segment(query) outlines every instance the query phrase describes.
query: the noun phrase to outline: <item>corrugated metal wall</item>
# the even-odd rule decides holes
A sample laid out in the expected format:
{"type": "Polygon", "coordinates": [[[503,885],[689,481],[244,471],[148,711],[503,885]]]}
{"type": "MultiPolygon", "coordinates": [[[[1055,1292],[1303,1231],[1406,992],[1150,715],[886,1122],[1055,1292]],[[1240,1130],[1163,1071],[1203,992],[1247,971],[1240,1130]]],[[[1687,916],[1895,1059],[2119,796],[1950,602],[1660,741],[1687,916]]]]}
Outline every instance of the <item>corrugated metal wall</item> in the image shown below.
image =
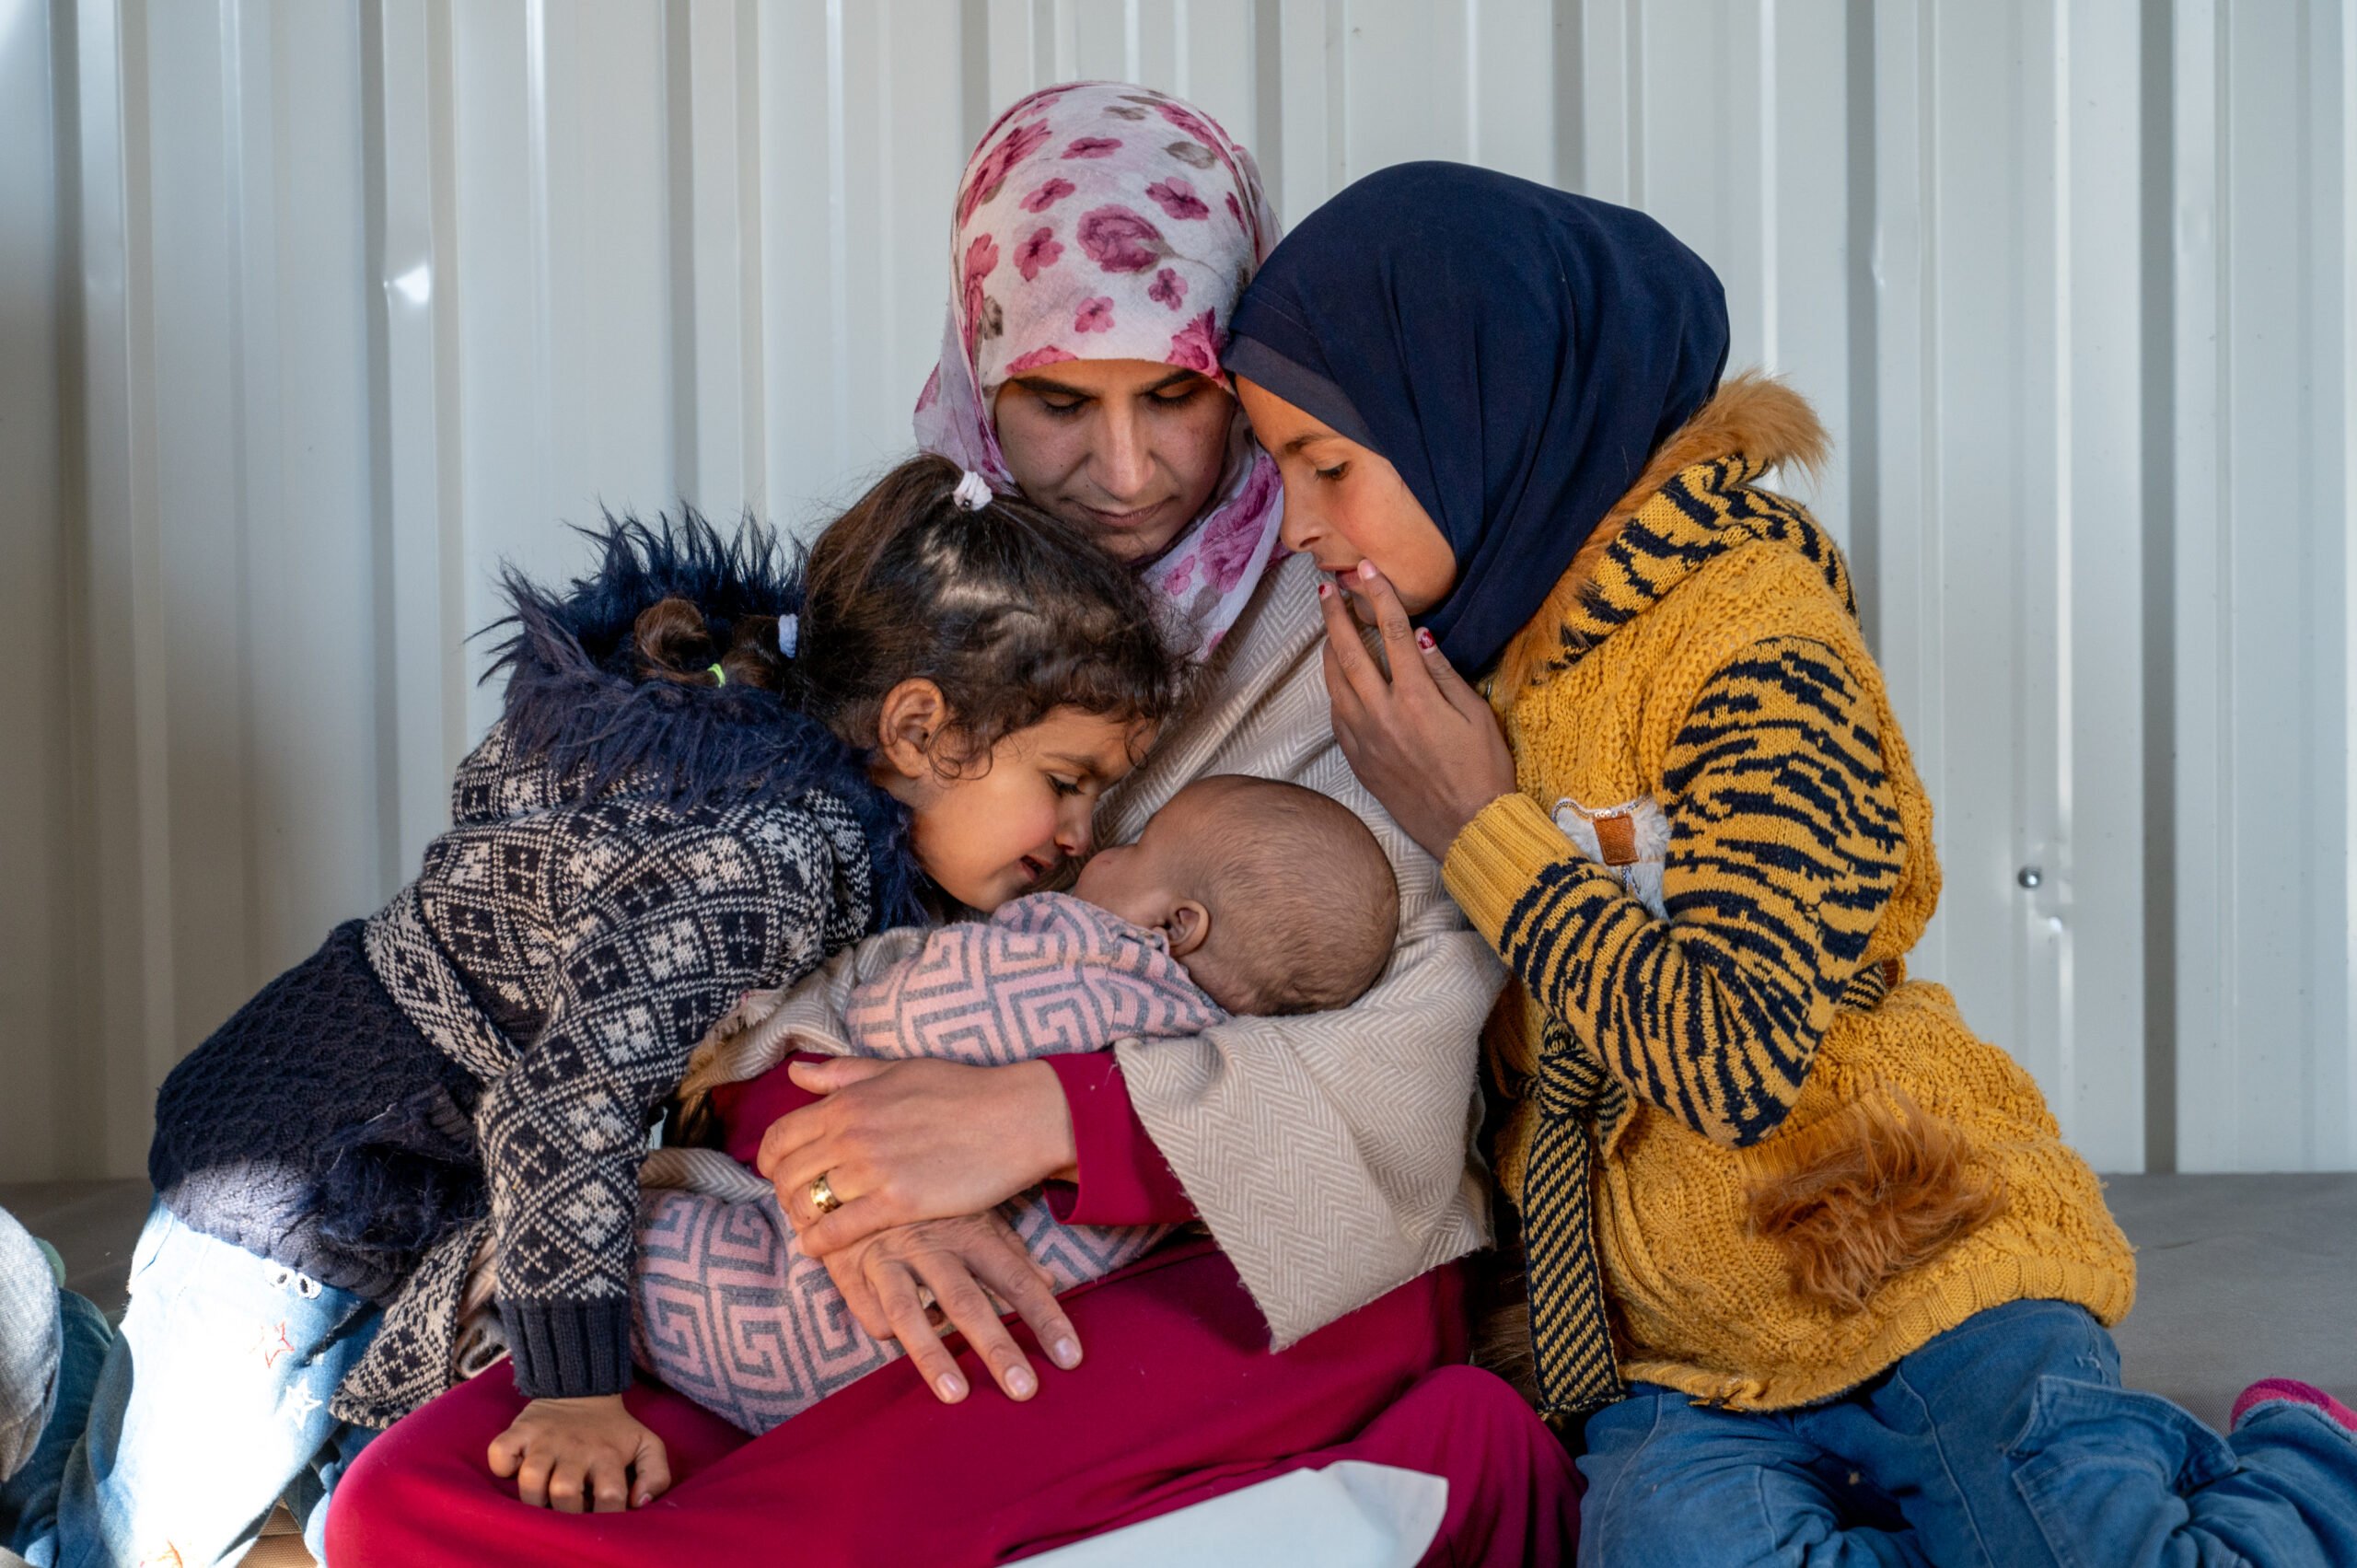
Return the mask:
{"type": "Polygon", "coordinates": [[[560,521],[675,500],[807,522],[904,446],[908,406],[938,341],[948,201],[966,148],[998,105],[1055,78],[1126,75],[1196,98],[1259,152],[1289,221],[1357,173],[1408,157],[1467,157],[1655,210],[1720,267],[1736,316],[1736,358],[1784,372],[1828,414],[1840,452],[1812,496],[1858,561],[1871,627],[1940,810],[1947,901],[1920,963],[2039,1074],[2070,1132],[2107,1169],[2357,1166],[2357,1036],[2351,1033],[2352,446],[2357,446],[2357,29],[2330,0],[0,0],[0,1178],[136,1170],[157,1077],[261,981],[396,887],[443,819],[447,771],[492,711],[473,681],[497,558],[557,571],[577,559],[560,521]]]}

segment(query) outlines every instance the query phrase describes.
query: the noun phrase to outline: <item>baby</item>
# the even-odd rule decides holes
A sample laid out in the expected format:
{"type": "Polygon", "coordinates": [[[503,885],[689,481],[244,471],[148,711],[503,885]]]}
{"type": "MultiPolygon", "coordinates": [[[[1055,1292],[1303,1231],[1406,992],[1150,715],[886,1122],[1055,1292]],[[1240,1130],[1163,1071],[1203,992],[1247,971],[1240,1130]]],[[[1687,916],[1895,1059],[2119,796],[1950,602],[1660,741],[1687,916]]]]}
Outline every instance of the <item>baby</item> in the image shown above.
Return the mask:
{"type": "MultiPolygon", "coordinates": [[[[1295,784],[1223,774],[1183,788],[1129,845],[1104,850],[1086,865],[1072,893],[1039,893],[1006,904],[989,919],[941,927],[840,1005],[840,1032],[813,1025],[822,975],[765,1025],[727,1042],[692,1080],[736,1079],[713,1092],[726,1148],[748,1164],[767,1124],[790,1051],[942,1059],[985,1066],[1109,1048],[1119,1039],[1190,1039],[1237,1014],[1300,1013],[1346,1006],[1371,987],[1386,967],[1397,931],[1399,895],[1388,860],[1366,826],[1338,802],[1295,784]]],[[[762,1432],[902,1353],[861,1330],[822,1265],[802,1254],[765,1182],[742,1171],[740,1186],[697,1191],[649,1191],[643,1207],[634,1348],[647,1372],[749,1431],[762,1432]]],[[[1059,1223],[1037,1189],[1007,1203],[1004,1214],[1061,1293],[1141,1258],[1168,1233],[1163,1226],[1094,1227],[1059,1223]]]]}

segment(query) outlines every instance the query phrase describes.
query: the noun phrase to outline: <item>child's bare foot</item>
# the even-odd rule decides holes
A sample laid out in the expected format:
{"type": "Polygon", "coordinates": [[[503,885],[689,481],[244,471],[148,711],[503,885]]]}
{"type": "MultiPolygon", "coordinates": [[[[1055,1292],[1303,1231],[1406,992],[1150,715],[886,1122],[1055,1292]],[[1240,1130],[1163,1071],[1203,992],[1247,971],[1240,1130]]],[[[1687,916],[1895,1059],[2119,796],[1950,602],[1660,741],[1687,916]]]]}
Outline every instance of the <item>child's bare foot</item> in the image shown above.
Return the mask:
{"type": "Polygon", "coordinates": [[[2357,1411],[2313,1385],[2288,1378],[2269,1378],[2254,1383],[2240,1395],[2232,1409],[2228,1429],[2236,1428],[2252,1411],[2270,1401],[2289,1400],[2316,1408],[2357,1436],[2357,1411]]]}

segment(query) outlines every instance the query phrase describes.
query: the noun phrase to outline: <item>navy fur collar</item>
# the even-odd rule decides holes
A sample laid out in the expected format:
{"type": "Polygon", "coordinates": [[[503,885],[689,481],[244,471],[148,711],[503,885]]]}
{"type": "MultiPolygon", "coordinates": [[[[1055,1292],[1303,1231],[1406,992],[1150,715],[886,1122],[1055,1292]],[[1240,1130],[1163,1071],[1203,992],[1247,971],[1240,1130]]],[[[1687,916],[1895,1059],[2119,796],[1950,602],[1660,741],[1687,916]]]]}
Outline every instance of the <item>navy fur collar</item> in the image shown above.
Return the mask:
{"type": "Polygon", "coordinates": [[[506,672],[505,723],[517,748],[567,778],[579,773],[592,796],[615,786],[651,788],[676,804],[697,805],[726,799],[794,799],[817,789],[836,796],[856,816],[868,842],[875,893],[874,929],[924,919],[924,882],[911,848],[907,809],[868,779],[866,761],[799,704],[799,691],[772,692],[739,683],[715,688],[635,679],[633,631],[639,612],[673,595],[699,605],[722,646],[740,616],[800,613],[803,598],[804,553],[747,517],[729,539],[689,507],[676,520],[659,514],[652,525],[606,513],[602,528],[579,528],[598,553],[593,570],[560,594],[534,583],[510,565],[501,575],[511,613],[488,630],[515,626],[485,679],[506,672]]]}

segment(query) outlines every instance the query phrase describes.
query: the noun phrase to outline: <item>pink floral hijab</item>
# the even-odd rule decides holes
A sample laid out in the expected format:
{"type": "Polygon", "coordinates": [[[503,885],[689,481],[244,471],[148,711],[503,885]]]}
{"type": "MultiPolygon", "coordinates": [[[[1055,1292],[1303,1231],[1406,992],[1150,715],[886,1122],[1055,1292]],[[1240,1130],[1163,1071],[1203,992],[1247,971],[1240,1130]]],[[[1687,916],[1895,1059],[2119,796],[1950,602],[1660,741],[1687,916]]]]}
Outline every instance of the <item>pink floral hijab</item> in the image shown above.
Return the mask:
{"type": "MultiPolygon", "coordinates": [[[[1051,364],[1079,359],[1141,359],[1190,368],[1219,380],[1229,315],[1279,233],[1251,157],[1206,115],[1176,99],[1124,83],[1079,83],[1049,87],[1017,101],[986,133],[963,178],[956,209],[952,294],[941,359],[915,405],[918,444],[983,475],[1000,491],[1016,489],[997,443],[992,409],[1004,381],[1051,364]]],[[[1232,422],[1225,467],[1209,506],[1142,575],[1193,623],[1206,656],[1240,614],[1278,547],[1283,492],[1272,462],[1254,441],[1239,407],[1232,422]]]]}

